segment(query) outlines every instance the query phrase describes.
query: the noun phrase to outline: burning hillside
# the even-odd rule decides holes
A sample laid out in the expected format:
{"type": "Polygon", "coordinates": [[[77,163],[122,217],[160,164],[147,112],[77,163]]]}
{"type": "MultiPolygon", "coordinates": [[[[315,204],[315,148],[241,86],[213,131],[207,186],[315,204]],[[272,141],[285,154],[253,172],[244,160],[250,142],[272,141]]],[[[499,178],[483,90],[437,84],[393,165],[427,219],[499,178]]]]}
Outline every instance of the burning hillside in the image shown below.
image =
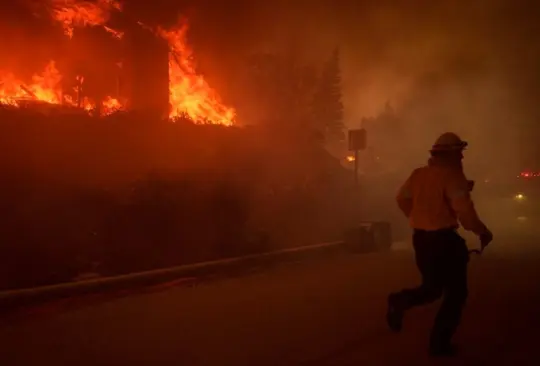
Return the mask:
{"type": "MultiPolygon", "coordinates": [[[[179,116],[187,116],[196,123],[205,123],[229,125],[234,124],[235,110],[224,105],[215,90],[211,88],[203,77],[197,74],[194,64],[192,51],[185,40],[188,29],[187,22],[183,20],[177,26],[170,29],[153,29],[138,21],[137,25],[162,38],[168,43],[169,51],[169,117],[173,119],[179,116]]],[[[61,73],[53,59],[45,67],[44,71],[34,74],[30,80],[22,80],[9,70],[0,70],[0,104],[18,108],[28,101],[43,102],[81,108],[91,113],[98,111],[103,116],[124,109],[129,105],[129,101],[125,100],[119,95],[108,95],[95,101],[85,94],[85,75],[68,76],[61,73]]],[[[122,11],[122,4],[116,0],[81,1],[77,0],[48,0],[45,12],[53,21],[61,26],[65,35],[75,42],[74,34],[77,28],[88,27],[101,27],[119,41],[123,39],[124,32],[108,26],[112,13],[122,11]]]]}
{"type": "MultiPolygon", "coordinates": [[[[73,89],[73,93],[66,93],[62,90],[61,83],[63,78],[58,70],[54,61],[50,61],[46,66],[44,72],[33,75],[31,81],[27,83],[19,79],[10,72],[0,72],[0,104],[7,105],[13,107],[19,107],[29,102],[43,102],[51,104],[61,104],[73,107],[78,107],[90,112],[95,110],[96,106],[95,102],[86,97],[82,97],[80,101],[74,95],[78,94],[77,88],[73,89]]],[[[107,115],[123,108],[121,104],[117,99],[108,96],[102,103],[102,114],[107,115]]],[[[78,81],[81,85],[84,81],[84,77],[79,77],[74,81],[78,81]]]]}
{"type": "Polygon", "coordinates": [[[169,76],[170,82],[169,89],[171,108],[170,117],[176,117],[183,114],[187,114],[192,119],[196,121],[202,121],[206,120],[215,123],[229,125],[234,121],[235,113],[234,109],[226,106],[221,103],[220,98],[216,91],[209,86],[203,77],[197,74],[193,62],[192,52],[186,41],[186,36],[188,29],[187,22],[181,20],[178,26],[170,30],[158,29],[158,34],[167,40],[170,48],[169,59],[169,76]]]}

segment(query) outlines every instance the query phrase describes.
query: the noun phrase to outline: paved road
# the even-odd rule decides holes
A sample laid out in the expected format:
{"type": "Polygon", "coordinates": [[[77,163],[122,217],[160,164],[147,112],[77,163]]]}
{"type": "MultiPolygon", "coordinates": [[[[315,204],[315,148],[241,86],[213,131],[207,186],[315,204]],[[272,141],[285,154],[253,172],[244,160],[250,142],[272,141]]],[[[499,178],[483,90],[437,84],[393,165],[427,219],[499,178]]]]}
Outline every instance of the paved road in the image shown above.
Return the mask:
{"type": "Polygon", "coordinates": [[[536,352],[540,338],[540,256],[532,243],[527,246],[507,243],[496,248],[496,243],[485,256],[471,258],[471,294],[463,325],[457,338],[462,350],[460,358],[453,361],[430,361],[425,353],[429,327],[436,308],[432,306],[416,310],[407,315],[404,333],[397,335],[389,333],[384,325],[385,297],[390,290],[413,284],[417,278],[410,251],[397,249],[389,253],[335,257],[324,260],[289,264],[249,275],[200,284],[194,287],[177,287],[153,293],[127,297],[1,324],[0,329],[0,362],[1,366],[66,365],[187,365],[245,366],[296,365],[429,365],[433,364],[478,365],[538,365],[536,352]]]}

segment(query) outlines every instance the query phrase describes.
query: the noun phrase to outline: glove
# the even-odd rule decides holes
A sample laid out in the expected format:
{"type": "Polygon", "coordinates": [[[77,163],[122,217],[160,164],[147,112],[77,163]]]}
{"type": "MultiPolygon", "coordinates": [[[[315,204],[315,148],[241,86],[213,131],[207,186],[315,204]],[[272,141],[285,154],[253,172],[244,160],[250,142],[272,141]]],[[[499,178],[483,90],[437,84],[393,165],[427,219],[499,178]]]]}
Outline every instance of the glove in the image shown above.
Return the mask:
{"type": "Polygon", "coordinates": [[[479,237],[481,244],[481,248],[482,250],[491,243],[493,239],[493,235],[491,231],[488,229],[486,229],[479,237]]]}

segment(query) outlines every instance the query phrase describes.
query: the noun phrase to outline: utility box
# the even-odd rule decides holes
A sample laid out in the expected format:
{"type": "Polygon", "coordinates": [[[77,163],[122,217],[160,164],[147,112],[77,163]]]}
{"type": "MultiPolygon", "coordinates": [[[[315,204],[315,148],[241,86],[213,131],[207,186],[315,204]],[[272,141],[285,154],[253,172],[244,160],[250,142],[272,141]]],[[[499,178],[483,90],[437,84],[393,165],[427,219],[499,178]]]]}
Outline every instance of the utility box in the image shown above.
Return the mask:
{"type": "Polygon", "coordinates": [[[364,128],[360,129],[348,130],[348,141],[349,151],[354,151],[365,150],[367,145],[367,131],[364,128]]]}
{"type": "Polygon", "coordinates": [[[389,222],[361,222],[357,227],[347,230],[345,234],[345,244],[352,252],[374,252],[388,250],[392,247],[392,243],[391,226],[389,222]]]}

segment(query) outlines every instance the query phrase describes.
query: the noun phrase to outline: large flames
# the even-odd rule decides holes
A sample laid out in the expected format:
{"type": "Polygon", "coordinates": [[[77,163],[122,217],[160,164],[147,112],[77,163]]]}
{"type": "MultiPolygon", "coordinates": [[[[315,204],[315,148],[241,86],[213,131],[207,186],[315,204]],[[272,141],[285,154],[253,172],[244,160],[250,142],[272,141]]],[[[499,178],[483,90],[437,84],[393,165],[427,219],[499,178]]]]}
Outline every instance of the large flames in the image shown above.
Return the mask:
{"type": "Polygon", "coordinates": [[[0,103],[18,106],[19,100],[30,99],[34,99],[56,104],[61,102],[61,95],[58,90],[57,86],[60,82],[62,77],[56,68],[55,64],[52,60],[46,67],[43,73],[34,75],[31,83],[26,84],[17,78],[12,73],[6,72],[0,74],[0,103]]]}
{"type": "Polygon", "coordinates": [[[112,29],[105,25],[109,20],[114,10],[122,11],[122,4],[117,0],[98,0],[94,2],[78,0],[51,0],[49,11],[52,18],[61,24],[66,35],[72,39],[75,27],[96,26],[101,26],[116,37],[121,39],[122,33],[112,29]]]}
{"type": "MultiPolygon", "coordinates": [[[[197,74],[193,62],[192,52],[186,42],[187,22],[181,21],[178,26],[168,30],[159,27],[155,32],[169,43],[170,50],[169,69],[170,82],[169,86],[170,118],[186,115],[196,123],[207,123],[232,125],[235,117],[235,110],[224,105],[215,90],[210,87],[203,77],[197,74]]],[[[95,112],[97,103],[86,97],[78,98],[78,86],[64,93],[62,89],[63,77],[58,70],[54,61],[50,61],[43,72],[35,74],[29,82],[24,82],[8,71],[0,71],[0,104],[16,107],[29,100],[54,104],[62,104],[80,108],[90,112],[95,112]]],[[[48,13],[53,20],[61,25],[65,35],[72,39],[76,27],[100,26],[116,38],[121,40],[123,33],[107,26],[113,11],[122,11],[122,6],[118,0],[98,0],[93,2],[78,0],[49,0],[48,13]]],[[[101,103],[99,110],[101,114],[105,115],[124,109],[123,102],[111,96],[107,96],[101,103]]],[[[81,87],[84,83],[84,77],[78,75],[72,83],[81,87]]]]}
{"type": "Polygon", "coordinates": [[[207,83],[203,77],[197,74],[193,62],[192,51],[188,46],[186,40],[186,36],[188,28],[186,21],[181,20],[178,26],[170,30],[158,29],[158,34],[167,40],[170,46],[169,63],[169,73],[170,85],[169,89],[171,108],[170,117],[173,118],[186,113],[193,121],[208,121],[213,123],[229,125],[233,122],[235,114],[234,109],[227,107],[221,103],[219,96],[207,83]]]}
{"type": "MultiPolygon", "coordinates": [[[[29,101],[42,102],[53,104],[62,104],[80,108],[90,112],[96,110],[96,103],[87,97],[83,98],[79,101],[70,94],[63,94],[61,86],[62,76],[58,70],[54,61],[50,61],[46,66],[42,73],[33,75],[30,83],[26,83],[15,77],[12,73],[6,72],[0,72],[0,104],[18,107],[29,101]]],[[[101,113],[107,115],[122,109],[120,102],[116,98],[108,97],[102,102],[101,113]]],[[[85,80],[81,77],[78,77],[78,82],[82,84],[85,80]]],[[[78,91],[74,90],[75,94],[78,91]]]]}

